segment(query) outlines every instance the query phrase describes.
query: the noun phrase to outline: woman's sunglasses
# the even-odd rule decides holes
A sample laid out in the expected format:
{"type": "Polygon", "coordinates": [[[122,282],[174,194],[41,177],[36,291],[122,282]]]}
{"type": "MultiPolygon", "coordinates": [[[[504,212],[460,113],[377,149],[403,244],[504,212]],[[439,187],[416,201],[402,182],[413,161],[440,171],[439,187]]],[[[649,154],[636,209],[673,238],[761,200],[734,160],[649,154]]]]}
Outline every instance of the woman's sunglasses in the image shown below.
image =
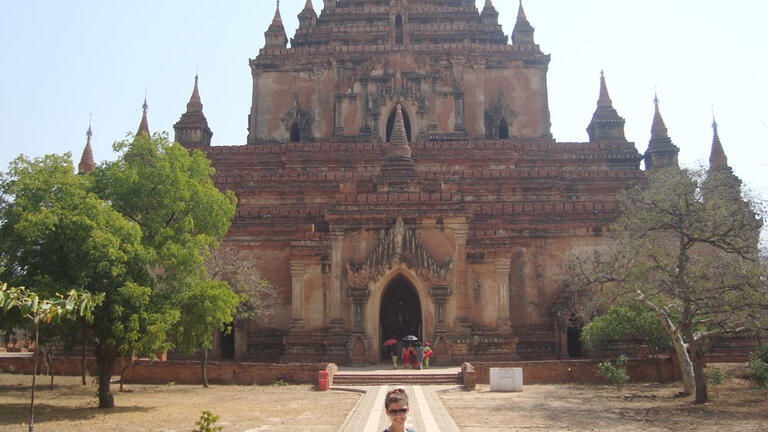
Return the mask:
{"type": "Polygon", "coordinates": [[[393,416],[400,415],[404,415],[408,413],[408,408],[403,408],[401,409],[390,409],[389,408],[388,413],[393,416]]]}

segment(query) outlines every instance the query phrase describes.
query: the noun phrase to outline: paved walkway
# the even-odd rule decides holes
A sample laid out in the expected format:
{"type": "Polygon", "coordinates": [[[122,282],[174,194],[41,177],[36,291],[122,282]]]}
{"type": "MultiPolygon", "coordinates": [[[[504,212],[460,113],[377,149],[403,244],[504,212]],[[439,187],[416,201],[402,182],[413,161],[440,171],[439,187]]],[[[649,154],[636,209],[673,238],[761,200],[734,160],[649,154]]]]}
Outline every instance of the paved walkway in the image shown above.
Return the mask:
{"type": "Polygon", "coordinates": [[[344,389],[356,391],[364,391],[365,395],[357,405],[351,415],[342,427],[340,432],[380,432],[389,426],[390,422],[384,408],[384,400],[387,392],[394,388],[404,388],[408,394],[410,411],[407,424],[417,432],[459,432],[458,428],[440,401],[437,392],[457,388],[455,385],[427,385],[408,385],[404,386],[393,384],[377,386],[368,386],[344,389]]]}

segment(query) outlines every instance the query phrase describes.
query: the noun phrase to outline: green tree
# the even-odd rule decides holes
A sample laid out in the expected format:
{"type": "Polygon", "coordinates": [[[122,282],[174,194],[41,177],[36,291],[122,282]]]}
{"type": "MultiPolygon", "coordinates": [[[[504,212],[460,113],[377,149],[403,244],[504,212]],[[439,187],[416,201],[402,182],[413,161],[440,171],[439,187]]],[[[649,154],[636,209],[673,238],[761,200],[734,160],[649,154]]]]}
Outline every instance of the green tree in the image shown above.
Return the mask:
{"type": "Polygon", "coordinates": [[[610,245],[604,248],[575,254],[568,262],[571,283],[579,289],[579,295],[591,298],[601,298],[611,304],[643,303],[657,315],[671,339],[682,370],[684,394],[696,393],[696,403],[703,403],[708,399],[704,365],[704,345],[707,338],[719,333],[737,331],[764,325],[768,293],[766,289],[766,262],[757,245],[764,211],[757,199],[741,196],[738,180],[728,173],[695,171],[670,168],[651,172],[644,183],[624,194],[621,199],[622,215],[612,227],[610,245]]]}
{"type": "Polygon", "coordinates": [[[150,300],[149,257],[141,243],[141,231],[138,225],[128,220],[90,190],[89,177],[75,175],[69,156],[49,155],[31,160],[22,156],[13,161],[0,186],[0,253],[7,266],[2,277],[17,286],[35,286],[40,296],[49,296],[72,289],[103,296],[103,303],[93,311],[93,321],[87,324],[90,334],[98,341],[95,352],[98,374],[100,407],[113,406],[113,401],[109,389],[110,378],[115,365],[116,353],[124,344],[153,336],[148,323],[167,320],[166,311],[150,300]]]}
{"type": "Polygon", "coordinates": [[[671,346],[669,336],[656,315],[653,314],[647,306],[640,304],[630,304],[625,306],[612,306],[607,313],[594,319],[583,328],[581,338],[587,347],[599,352],[622,340],[632,339],[641,341],[656,363],[658,379],[663,382],[659,353],[671,346]]]}
{"type": "Polygon", "coordinates": [[[94,297],[87,293],[82,293],[72,290],[65,296],[57,294],[55,298],[47,299],[40,298],[36,293],[28,291],[24,287],[10,288],[5,283],[0,286],[0,310],[7,312],[12,309],[18,309],[22,318],[31,322],[34,331],[35,347],[33,358],[32,388],[29,419],[29,432],[34,431],[34,409],[39,345],[39,333],[41,325],[51,325],[64,318],[82,317],[87,320],[91,320],[91,310],[103,300],[103,296],[94,297]]]}
{"type": "Polygon", "coordinates": [[[189,152],[177,144],[171,144],[164,134],[151,138],[144,135],[115,144],[115,149],[122,154],[116,162],[103,164],[86,176],[75,175],[69,156],[49,156],[32,160],[22,157],[13,162],[0,183],[0,260],[6,267],[2,277],[15,285],[38,286],[42,293],[64,292],[71,288],[105,296],[102,304],[93,311],[93,320],[86,333],[96,340],[96,350],[99,408],[115,406],[109,382],[119,357],[129,361],[134,354],[153,353],[171,349],[189,323],[181,311],[185,301],[210,284],[204,262],[207,253],[227,231],[235,208],[234,195],[219,193],[210,177],[213,171],[208,160],[199,152],[189,152]]]}
{"type": "Polygon", "coordinates": [[[237,294],[233,292],[226,282],[216,281],[194,284],[180,303],[181,313],[185,318],[176,332],[176,346],[190,354],[198,350],[202,351],[203,359],[201,366],[201,380],[204,387],[208,387],[207,371],[208,355],[211,348],[214,332],[220,330],[231,331],[231,327],[227,326],[233,321],[233,315],[240,300],[237,294]]]}
{"type": "Polygon", "coordinates": [[[161,342],[169,341],[182,350],[202,349],[205,355],[210,347],[213,328],[222,328],[232,320],[237,300],[225,283],[212,283],[205,266],[206,259],[227,231],[234,213],[236,201],[233,193],[220,193],[211,179],[214,172],[205,156],[199,151],[189,152],[178,144],[170,142],[164,133],[150,137],[144,134],[115,144],[115,150],[121,152],[119,160],[99,166],[92,174],[93,190],[128,219],[140,227],[142,244],[148,252],[152,291],[147,293],[153,304],[163,306],[169,319],[156,320],[155,347],[128,345],[121,353],[125,359],[134,353],[151,351],[161,342]]]}

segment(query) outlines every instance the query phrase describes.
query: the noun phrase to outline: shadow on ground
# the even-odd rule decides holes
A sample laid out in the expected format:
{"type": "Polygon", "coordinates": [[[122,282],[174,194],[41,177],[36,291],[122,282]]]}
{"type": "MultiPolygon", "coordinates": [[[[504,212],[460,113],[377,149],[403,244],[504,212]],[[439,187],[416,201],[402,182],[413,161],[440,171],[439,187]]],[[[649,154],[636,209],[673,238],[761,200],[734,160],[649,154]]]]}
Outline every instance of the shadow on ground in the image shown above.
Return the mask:
{"type": "MultiPolygon", "coordinates": [[[[123,406],[107,409],[101,409],[94,407],[75,407],[45,404],[36,404],[34,411],[35,424],[59,421],[72,421],[85,420],[97,417],[109,416],[111,414],[116,414],[134,412],[147,412],[152,410],[145,407],[123,406]]],[[[0,426],[5,425],[10,425],[27,424],[29,417],[29,403],[25,404],[3,404],[0,408],[0,426]]]]}

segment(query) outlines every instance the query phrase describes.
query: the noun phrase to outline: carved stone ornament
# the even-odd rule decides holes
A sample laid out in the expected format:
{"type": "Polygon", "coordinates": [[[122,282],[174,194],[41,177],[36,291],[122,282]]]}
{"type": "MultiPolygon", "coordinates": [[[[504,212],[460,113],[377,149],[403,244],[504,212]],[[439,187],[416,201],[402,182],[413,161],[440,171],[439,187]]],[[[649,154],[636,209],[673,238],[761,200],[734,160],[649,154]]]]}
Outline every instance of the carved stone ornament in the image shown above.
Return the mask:
{"type": "Polygon", "coordinates": [[[311,138],[311,132],[312,120],[309,111],[303,110],[300,108],[298,96],[294,95],[294,101],[290,109],[281,116],[281,121],[285,130],[290,134],[293,125],[296,124],[300,132],[301,137],[307,138],[311,138]]]}
{"type": "Polygon", "coordinates": [[[347,278],[350,286],[362,286],[381,277],[390,269],[398,264],[402,263],[415,272],[424,280],[428,281],[434,285],[447,285],[447,281],[452,265],[451,258],[443,263],[438,263],[428,250],[421,244],[414,230],[405,226],[402,218],[398,217],[394,226],[387,230],[385,235],[364,260],[359,264],[347,261],[347,278]]]}
{"type": "Polygon", "coordinates": [[[499,98],[497,104],[489,111],[485,111],[486,134],[486,138],[492,139],[505,138],[499,136],[499,128],[503,119],[507,124],[507,126],[510,130],[517,115],[508,105],[502,87],[499,91],[499,98]]]}

